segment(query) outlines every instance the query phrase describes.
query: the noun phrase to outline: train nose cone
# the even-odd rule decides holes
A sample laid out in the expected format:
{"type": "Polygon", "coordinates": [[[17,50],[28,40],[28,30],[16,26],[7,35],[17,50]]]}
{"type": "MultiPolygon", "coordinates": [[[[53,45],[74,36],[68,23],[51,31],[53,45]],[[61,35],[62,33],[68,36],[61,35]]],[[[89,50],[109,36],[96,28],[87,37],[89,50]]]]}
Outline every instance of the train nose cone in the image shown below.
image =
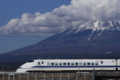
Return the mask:
{"type": "Polygon", "coordinates": [[[18,69],[17,68],[16,73],[24,73],[28,70],[24,69],[18,69]]]}

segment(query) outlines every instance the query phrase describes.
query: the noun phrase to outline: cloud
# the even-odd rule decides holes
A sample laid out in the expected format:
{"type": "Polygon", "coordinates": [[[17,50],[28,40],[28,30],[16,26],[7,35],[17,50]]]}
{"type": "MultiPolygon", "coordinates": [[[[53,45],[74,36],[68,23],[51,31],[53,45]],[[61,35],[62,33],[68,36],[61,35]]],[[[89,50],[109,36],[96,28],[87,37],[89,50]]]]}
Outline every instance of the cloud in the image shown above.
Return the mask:
{"type": "Polygon", "coordinates": [[[12,19],[5,25],[0,27],[0,35],[33,35],[48,36],[63,30],[64,29],[68,28],[72,28],[80,26],[81,22],[95,20],[108,20],[112,19],[116,20],[120,20],[120,4],[119,6],[120,0],[72,0],[70,4],[68,5],[63,5],[58,8],[55,8],[53,11],[42,14],[40,12],[36,12],[35,14],[26,13],[22,14],[21,18],[12,19]]]}

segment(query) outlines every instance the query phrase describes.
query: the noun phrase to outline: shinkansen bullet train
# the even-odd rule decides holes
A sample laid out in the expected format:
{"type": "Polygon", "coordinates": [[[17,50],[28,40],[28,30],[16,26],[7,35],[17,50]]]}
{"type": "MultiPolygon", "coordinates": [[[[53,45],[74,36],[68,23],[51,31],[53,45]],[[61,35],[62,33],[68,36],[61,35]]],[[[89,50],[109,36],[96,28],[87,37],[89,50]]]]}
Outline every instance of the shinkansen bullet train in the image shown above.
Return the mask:
{"type": "Polygon", "coordinates": [[[97,70],[120,70],[120,59],[39,59],[35,60],[32,61],[28,62],[27,62],[21,66],[15,71],[19,73],[30,72],[39,72],[50,71],[54,72],[52,71],[76,71],[81,70],[79,71],[84,70],[88,71],[90,70],[94,70],[92,69],[97,70]]]}

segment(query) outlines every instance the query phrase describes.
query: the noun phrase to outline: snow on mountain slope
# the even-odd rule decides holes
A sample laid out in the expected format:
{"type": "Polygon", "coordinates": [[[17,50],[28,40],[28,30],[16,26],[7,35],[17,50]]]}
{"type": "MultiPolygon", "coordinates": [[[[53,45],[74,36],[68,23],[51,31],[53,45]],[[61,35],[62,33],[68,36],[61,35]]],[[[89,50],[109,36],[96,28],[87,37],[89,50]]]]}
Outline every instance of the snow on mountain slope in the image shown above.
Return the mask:
{"type": "MultiPolygon", "coordinates": [[[[95,37],[97,37],[101,35],[103,31],[107,30],[113,32],[111,31],[118,30],[119,32],[120,28],[120,21],[116,20],[105,20],[101,21],[97,20],[98,21],[93,21],[83,22],[82,21],[80,25],[76,27],[72,27],[72,29],[69,29],[68,33],[67,31],[67,34],[74,33],[75,34],[83,30],[91,29],[92,31],[89,37],[88,38],[89,42],[94,32],[97,31],[98,33],[99,34],[95,37]]],[[[60,32],[61,33],[67,30],[67,29],[65,29],[60,32]]]]}

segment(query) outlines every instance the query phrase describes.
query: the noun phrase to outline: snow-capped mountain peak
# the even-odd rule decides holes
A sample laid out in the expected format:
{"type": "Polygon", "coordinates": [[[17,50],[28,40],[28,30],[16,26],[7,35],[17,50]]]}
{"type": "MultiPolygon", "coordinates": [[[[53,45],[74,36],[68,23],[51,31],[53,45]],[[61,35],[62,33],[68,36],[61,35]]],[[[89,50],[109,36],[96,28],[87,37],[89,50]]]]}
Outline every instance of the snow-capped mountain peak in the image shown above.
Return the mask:
{"type": "MultiPolygon", "coordinates": [[[[75,34],[79,32],[84,30],[91,29],[92,31],[89,37],[88,38],[89,42],[90,40],[90,39],[95,31],[99,32],[97,36],[96,37],[100,36],[101,35],[103,31],[111,31],[118,30],[119,32],[120,28],[120,21],[116,20],[101,20],[103,21],[98,20],[96,21],[91,21],[85,22],[81,22],[79,26],[75,27],[74,27],[70,29],[69,30],[67,33],[67,34],[74,33],[75,34]]],[[[63,32],[67,30],[67,29],[62,30],[64,31],[60,31],[63,32]]]]}
{"type": "Polygon", "coordinates": [[[120,21],[114,20],[105,21],[101,21],[97,20],[98,21],[93,21],[83,22],[78,26],[80,27],[76,27],[77,31],[75,32],[78,32],[82,29],[82,30],[87,29],[92,29],[93,31],[100,30],[120,30],[120,21]],[[79,30],[79,31],[78,31],[78,30],[79,30]]]}

